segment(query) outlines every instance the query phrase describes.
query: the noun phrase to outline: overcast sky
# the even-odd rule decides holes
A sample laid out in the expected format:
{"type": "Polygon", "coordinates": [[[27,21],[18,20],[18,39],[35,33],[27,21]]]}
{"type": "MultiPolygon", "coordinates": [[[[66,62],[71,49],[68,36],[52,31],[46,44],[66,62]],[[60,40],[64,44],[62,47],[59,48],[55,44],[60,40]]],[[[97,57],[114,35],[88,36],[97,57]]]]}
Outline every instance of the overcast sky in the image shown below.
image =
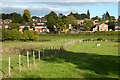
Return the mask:
{"type": "Polygon", "coordinates": [[[25,2],[22,0],[16,0],[12,1],[14,0],[8,0],[12,2],[8,2],[7,0],[3,0],[0,6],[0,7],[2,10],[2,12],[7,13],[16,12],[22,14],[24,10],[25,9],[29,9],[31,13],[32,16],[37,15],[35,16],[39,16],[41,17],[47,14],[51,11],[55,11],[57,14],[60,13],[67,14],[71,12],[75,12],[75,13],[77,12],[81,14],[82,13],[87,13],[87,10],[91,11],[90,12],[91,17],[93,17],[99,15],[97,16],[102,17],[103,13],[105,13],[107,11],[109,12],[111,16],[116,16],[114,17],[118,18],[118,1],[116,0],[113,1],[115,2],[109,2],[113,0],[111,0],[104,2],[100,1],[102,2],[98,2],[101,0],[90,0],[90,2],[85,2],[87,1],[81,2],[78,0],[67,0],[63,2],[58,2],[60,1],[55,2],[52,0],[51,1],[53,2],[42,2],[42,0],[41,1],[33,0],[35,1],[31,0],[34,2],[25,2]],[[75,2],[70,2],[73,1],[75,2]]]}

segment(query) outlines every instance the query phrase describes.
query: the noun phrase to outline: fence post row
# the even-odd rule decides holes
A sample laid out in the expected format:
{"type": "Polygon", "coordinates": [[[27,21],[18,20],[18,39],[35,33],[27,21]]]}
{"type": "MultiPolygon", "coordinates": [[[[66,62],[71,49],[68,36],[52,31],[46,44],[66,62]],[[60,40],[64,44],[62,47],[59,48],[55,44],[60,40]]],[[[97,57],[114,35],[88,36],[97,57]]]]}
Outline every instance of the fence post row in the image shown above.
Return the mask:
{"type": "MultiPolygon", "coordinates": [[[[59,50],[64,47],[60,45],[61,46],[49,46],[49,49],[48,47],[46,48],[51,50],[51,48],[54,52],[54,55],[50,54],[50,57],[52,57],[56,55],[57,51],[57,49],[59,50]]],[[[8,66],[8,75],[10,78],[11,74],[11,66],[10,68],[11,64],[11,60],[10,62],[11,58],[9,55],[8,66]]],[[[27,63],[27,67],[30,68],[30,61],[29,54],[30,56],[29,51],[27,51],[27,61],[26,59],[27,63]]],[[[21,54],[18,55],[19,60],[18,62],[19,68],[20,73],[21,71],[21,54]]],[[[35,66],[35,51],[33,49],[33,63],[35,66]]],[[[41,50],[38,51],[38,57],[40,62],[41,56],[41,50]]],[[[42,49],[43,53],[43,57],[45,57],[44,51],[45,52],[44,50],[45,48],[42,49]]]]}

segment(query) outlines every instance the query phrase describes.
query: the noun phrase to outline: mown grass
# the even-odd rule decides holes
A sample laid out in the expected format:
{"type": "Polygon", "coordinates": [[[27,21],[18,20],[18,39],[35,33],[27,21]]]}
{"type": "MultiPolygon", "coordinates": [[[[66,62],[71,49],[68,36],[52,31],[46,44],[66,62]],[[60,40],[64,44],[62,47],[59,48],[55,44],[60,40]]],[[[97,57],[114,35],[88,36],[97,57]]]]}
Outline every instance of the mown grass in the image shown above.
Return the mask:
{"type": "MultiPolygon", "coordinates": [[[[57,46],[65,44],[68,40],[66,41],[57,39],[60,41],[37,42],[3,42],[3,50],[5,50],[6,51],[2,53],[2,69],[3,77],[7,77],[8,73],[8,56],[11,56],[11,77],[14,78],[118,78],[118,69],[119,71],[118,64],[119,64],[118,59],[118,46],[119,48],[118,42],[85,42],[79,43],[79,42],[73,45],[66,47],[64,51],[56,50],[56,53],[59,53],[53,57],[47,57],[47,56],[49,54],[54,54],[54,51],[48,49],[47,51],[46,57],[40,59],[42,60],[40,61],[39,62],[37,57],[36,59],[36,64],[34,67],[33,65],[32,56],[31,59],[30,64],[32,64],[31,66],[31,70],[30,68],[27,68],[26,61],[26,56],[24,55],[22,55],[22,72],[19,72],[18,61],[18,57],[19,51],[17,54],[17,52],[15,53],[9,52],[13,47],[18,48],[18,47],[23,48],[27,47],[26,48],[30,47],[34,48],[43,47],[43,45],[52,46],[54,45],[57,46]],[[100,46],[96,46],[96,43],[100,43],[102,45],[100,46]]],[[[59,38],[62,39],[64,38],[59,38]]],[[[71,39],[70,37],[69,39],[71,39]]]]}

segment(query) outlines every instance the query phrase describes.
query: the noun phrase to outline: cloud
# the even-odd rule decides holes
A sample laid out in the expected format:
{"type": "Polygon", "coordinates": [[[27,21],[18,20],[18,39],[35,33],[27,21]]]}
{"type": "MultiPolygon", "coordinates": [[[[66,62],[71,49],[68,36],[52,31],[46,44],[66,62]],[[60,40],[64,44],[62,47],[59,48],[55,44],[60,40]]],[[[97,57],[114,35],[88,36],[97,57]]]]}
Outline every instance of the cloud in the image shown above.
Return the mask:
{"type": "Polygon", "coordinates": [[[3,7],[2,5],[2,12],[5,13],[9,13],[16,12],[22,14],[25,9],[29,9],[32,15],[41,16],[48,14],[49,12],[54,11],[57,13],[68,13],[72,11],[78,11],[76,10],[68,9],[64,9],[64,10],[60,8],[50,7],[51,6],[47,7],[49,6],[44,7],[40,6],[42,7],[38,6],[27,6],[23,5],[25,6],[21,5],[10,5],[12,6],[8,5],[4,5],[3,7]]]}
{"type": "MultiPolygon", "coordinates": [[[[22,14],[25,9],[29,9],[31,13],[31,15],[42,16],[46,15],[47,14],[51,11],[55,11],[56,13],[60,13],[67,14],[71,12],[76,12],[80,13],[78,12],[82,13],[85,12],[86,14],[86,10],[88,10],[89,9],[93,15],[95,15],[94,13],[101,15],[102,15],[103,12],[107,10],[112,10],[110,9],[106,6],[117,6],[117,5],[116,1],[115,3],[107,2],[13,2],[7,3],[9,2],[4,2],[4,4],[3,2],[1,6],[0,4],[0,8],[2,8],[2,12],[6,13],[10,13],[15,12],[22,14]],[[96,13],[96,12],[93,11],[96,10],[97,12],[96,7],[100,9],[101,9],[101,13],[100,10],[96,13]],[[104,11],[102,6],[105,6],[107,7],[105,8],[104,11]],[[100,8],[102,7],[102,9],[100,8]]],[[[112,12],[114,16],[114,14],[116,13],[112,12]]],[[[113,7],[112,9],[114,9],[113,7]]]]}
{"type": "Polygon", "coordinates": [[[42,4],[46,4],[52,6],[83,6],[81,7],[85,6],[89,6],[88,5],[92,6],[96,5],[94,6],[98,5],[109,4],[113,4],[117,2],[41,2],[42,4]]]}
{"type": "Polygon", "coordinates": [[[119,0],[3,0],[0,2],[119,2],[119,0]]]}

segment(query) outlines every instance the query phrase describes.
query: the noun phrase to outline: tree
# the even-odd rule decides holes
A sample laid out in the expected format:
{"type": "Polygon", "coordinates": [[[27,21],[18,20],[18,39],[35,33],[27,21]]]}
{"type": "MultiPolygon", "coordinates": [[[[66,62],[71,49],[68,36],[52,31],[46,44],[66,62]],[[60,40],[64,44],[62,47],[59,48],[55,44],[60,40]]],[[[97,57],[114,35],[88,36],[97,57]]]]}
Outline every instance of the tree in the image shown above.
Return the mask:
{"type": "Polygon", "coordinates": [[[61,12],[59,15],[60,19],[61,18],[64,16],[61,12]]]}
{"type": "Polygon", "coordinates": [[[64,25],[64,24],[61,18],[58,18],[56,21],[56,26],[59,31],[61,31],[63,29],[64,25]]]}
{"type": "Polygon", "coordinates": [[[6,18],[6,14],[2,13],[1,16],[2,16],[2,20],[5,20],[6,18]]]}
{"type": "Polygon", "coordinates": [[[90,19],[90,13],[88,9],[87,12],[88,19],[90,19]]]}
{"type": "Polygon", "coordinates": [[[110,19],[110,15],[107,10],[105,18],[108,20],[110,19]]]}
{"type": "Polygon", "coordinates": [[[110,20],[109,19],[108,28],[114,30],[115,22],[116,21],[110,20]]]}
{"type": "Polygon", "coordinates": [[[38,19],[40,17],[34,16],[32,16],[32,19],[38,19]]]}
{"type": "Polygon", "coordinates": [[[24,18],[26,22],[29,22],[31,18],[31,15],[29,10],[25,9],[23,15],[24,18]]]}
{"type": "Polygon", "coordinates": [[[85,20],[84,18],[83,27],[87,28],[85,29],[89,31],[90,31],[94,25],[92,20],[90,20],[86,18],[85,20]]]}
{"type": "Polygon", "coordinates": [[[110,19],[115,21],[115,16],[110,16],[110,19]]]}
{"type": "Polygon", "coordinates": [[[108,20],[110,19],[110,15],[107,10],[106,13],[105,12],[102,16],[103,19],[108,20]]]}
{"type": "Polygon", "coordinates": [[[86,18],[88,18],[88,16],[84,13],[83,13],[79,16],[81,16],[80,19],[82,19],[82,20],[86,18]]]}
{"type": "Polygon", "coordinates": [[[27,30],[29,30],[29,28],[28,27],[24,27],[23,30],[23,32],[27,30]]]}
{"type": "Polygon", "coordinates": [[[67,19],[68,23],[67,21],[67,24],[71,24],[75,26],[76,24],[77,26],[77,19],[73,16],[68,16],[67,19]]]}
{"type": "Polygon", "coordinates": [[[52,11],[47,15],[45,17],[47,20],[47,24],[46,24],[48,28],[49,28],[51,32],[54,31],[54,27],[56,24],[56,22],[58,18],[57,14],[53,11],[52,11]]]}
{"type": "Polygon", "coordinates": [[[97,16],[93,17],[92,16],[91,20],[97,20],[102,21],[102,18],[101,18],[97,16]]]}
{"type": "Polygon", "coordinates": [[[20,15],[22,14],[12,13],[11,14],[12,18],[12,22],[15,23],[23,23],[24,25],[25,21],[24,18],[20,15]]]}
{"type": "Polygon", "coordinates": [[[10,25],[9,29],[12,30],[14,29],[19,30],[19,24],[17,23],[10,23],[9,27],[10,25]]]}
{"type": "Polygon", "coordinates": [[[80,20],[81,18],[80,14],[76,13],[73,14],[73,15],[76,19],[80,20]]]}

